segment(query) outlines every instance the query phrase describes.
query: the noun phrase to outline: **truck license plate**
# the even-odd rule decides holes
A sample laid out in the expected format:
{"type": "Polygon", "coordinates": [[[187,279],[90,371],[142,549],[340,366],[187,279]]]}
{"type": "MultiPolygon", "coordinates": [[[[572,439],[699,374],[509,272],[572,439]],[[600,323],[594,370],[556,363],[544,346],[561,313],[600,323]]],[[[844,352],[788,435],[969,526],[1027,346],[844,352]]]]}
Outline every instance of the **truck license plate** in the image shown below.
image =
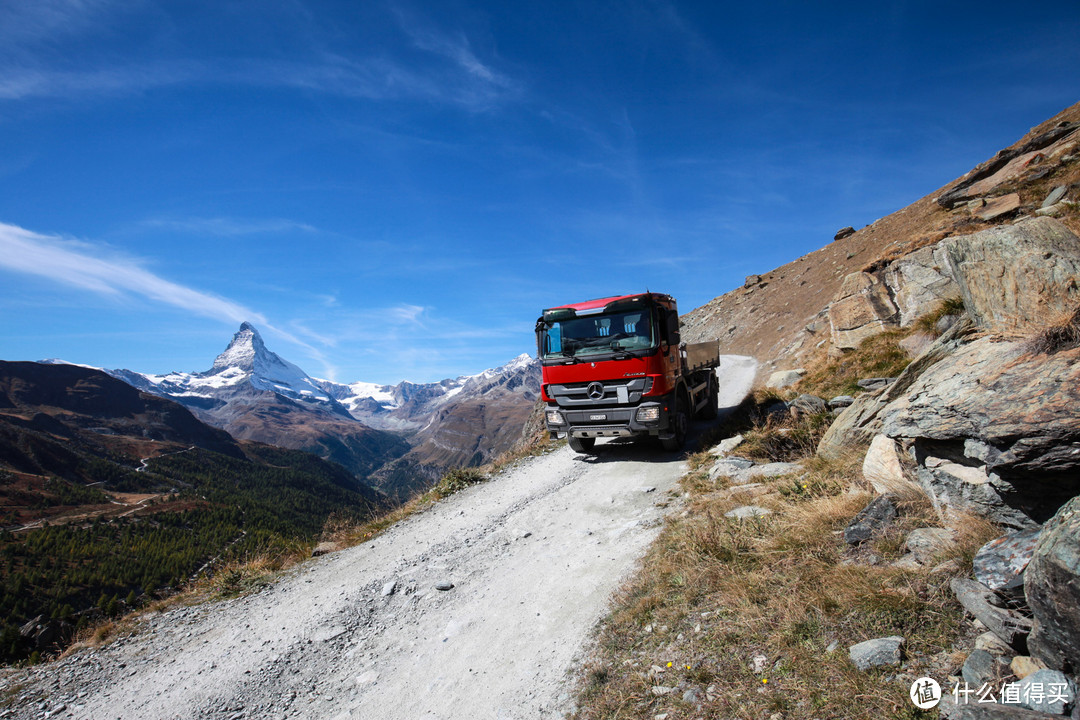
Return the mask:
{"type": "Polygon", "coordinates": [[[606,420],[607,416],[603,414],[595,414],[590,416],[589,420],[594,421],[599,421],[606,420]]]}

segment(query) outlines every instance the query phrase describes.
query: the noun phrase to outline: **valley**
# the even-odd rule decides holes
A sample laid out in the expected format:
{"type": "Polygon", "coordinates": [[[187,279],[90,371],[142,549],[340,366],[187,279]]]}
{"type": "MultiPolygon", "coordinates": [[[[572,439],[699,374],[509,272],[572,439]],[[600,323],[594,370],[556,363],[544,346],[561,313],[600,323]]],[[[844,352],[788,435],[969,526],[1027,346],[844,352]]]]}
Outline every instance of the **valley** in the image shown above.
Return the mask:
{"type": "MultiPolygon", "coordinates": [[[[567,673],[584,648],[585,636],[605,610],[609,597],[659,531],[664,517],[680,508],[677,480],[686,470],[684,459],[652,446],[612,441],[598,445],[596,456],[580,456],[563,446],[541,456],[522,460],[491,478],[391,527],[378,538],[300,565],[261,591],[231,600],[142,615],[132,635],[7,679],[18,684],[12,718],[38,717],[39,708],[77,718],[222,718],[288,716],[310,718],[411,718],[461,716],[519,718],[551,717],[569,709],[570,689],[567,673]]],[[[757,366],[750,358],[724,358],[721,407],[737,406],[752,384],[757,366]]]]}

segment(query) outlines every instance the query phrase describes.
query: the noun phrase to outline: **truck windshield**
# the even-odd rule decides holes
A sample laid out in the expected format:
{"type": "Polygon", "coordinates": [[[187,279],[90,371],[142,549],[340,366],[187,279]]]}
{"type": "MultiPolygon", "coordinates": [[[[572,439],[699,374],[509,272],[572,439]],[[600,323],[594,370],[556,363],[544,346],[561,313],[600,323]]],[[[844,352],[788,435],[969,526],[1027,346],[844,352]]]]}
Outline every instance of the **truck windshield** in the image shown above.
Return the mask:
{"type": "Polygon", "coordinates": [[[656,342],[648,311],[636,310],[631,312],[575,317],[555,321],[550,324],[544,324],[541,330],[540,345],[542,357],[546,359],[573,358],[622,352],[631,352],[653,348],[656,342]]]}

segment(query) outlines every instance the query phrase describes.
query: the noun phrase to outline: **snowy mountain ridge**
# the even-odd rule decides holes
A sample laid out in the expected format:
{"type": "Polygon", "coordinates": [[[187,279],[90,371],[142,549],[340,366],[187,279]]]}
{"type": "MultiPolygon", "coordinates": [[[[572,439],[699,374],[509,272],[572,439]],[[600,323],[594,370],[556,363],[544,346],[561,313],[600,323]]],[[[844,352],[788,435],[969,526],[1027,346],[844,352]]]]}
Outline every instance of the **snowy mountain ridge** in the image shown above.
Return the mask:
{"type": "MultiPolygon", "coordinates": [[[[404,381],[393,386],[366,382],[340,383],[314,377],[269,349],[255,326],[249,322],[243,322],[227,348],[216,357],[211,368],[204,372],[173,372],[165,374],[150,374],[122,369],[104,371],[142,390],[192,404],[209,403],[231,389],[249,385],[257,390],[274,392],[291,399],[322,405],[341,415],[343,409],[352,418],[374,428],[388,430],[414,430],[425,425],[431,412],[463,392],[478,391],[490,381],[511,374],[524,372],[537,361],[528,354],[522,354],[502,366],[488,369],[474,375],[465,375],[431,383],[415,383],[404,381]]],[[[64,363],[60,359],[41,362],[64,363]]]]}

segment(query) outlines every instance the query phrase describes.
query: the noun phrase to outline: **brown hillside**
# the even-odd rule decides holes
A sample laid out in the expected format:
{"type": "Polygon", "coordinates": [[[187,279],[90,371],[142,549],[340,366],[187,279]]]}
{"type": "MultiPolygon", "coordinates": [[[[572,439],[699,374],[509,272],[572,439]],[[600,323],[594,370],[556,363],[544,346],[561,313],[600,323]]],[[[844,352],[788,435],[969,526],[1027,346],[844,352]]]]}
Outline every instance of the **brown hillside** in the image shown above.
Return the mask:
{"type": "MultiPolygon", "coordinates": [[[[848,273],[878,270],[888,262],[951,235],[966,234],[1033,214],[1053,187],[1060,185],[1074,186],[1068,196],[1076,201],[1080,179],[1080,160],[1062,161],[1062,157],[1076,157],[1080,132],[1075,127],[1069,132],[1062,123],[1080,123],[1080,102],[1038,126],[1014,144],[975,169],[907,207],[803,257],[759,276],[748,278],[745,286],[718,297],[683,317],[684,341],[693,342],[716,338],[721,341],[722,352],[755,356],[762,364],[762,372],[805,364],[813,355],[829,348],[830,328],[825,312],[848,273]],[[938,202],[938,197],[964,195],[956,189],[970,186],[988,201],[1017,192],[1021,207],[988,222],[978,218],[965,200],[948,209],[938,202]],[[1075,146],[1050,158],[1049,147],[1054,141],[1075,146]]],[[[1080,232],[1080,214],[1074,206],[1059,218],[1075,232],[1080,232]]]]}

